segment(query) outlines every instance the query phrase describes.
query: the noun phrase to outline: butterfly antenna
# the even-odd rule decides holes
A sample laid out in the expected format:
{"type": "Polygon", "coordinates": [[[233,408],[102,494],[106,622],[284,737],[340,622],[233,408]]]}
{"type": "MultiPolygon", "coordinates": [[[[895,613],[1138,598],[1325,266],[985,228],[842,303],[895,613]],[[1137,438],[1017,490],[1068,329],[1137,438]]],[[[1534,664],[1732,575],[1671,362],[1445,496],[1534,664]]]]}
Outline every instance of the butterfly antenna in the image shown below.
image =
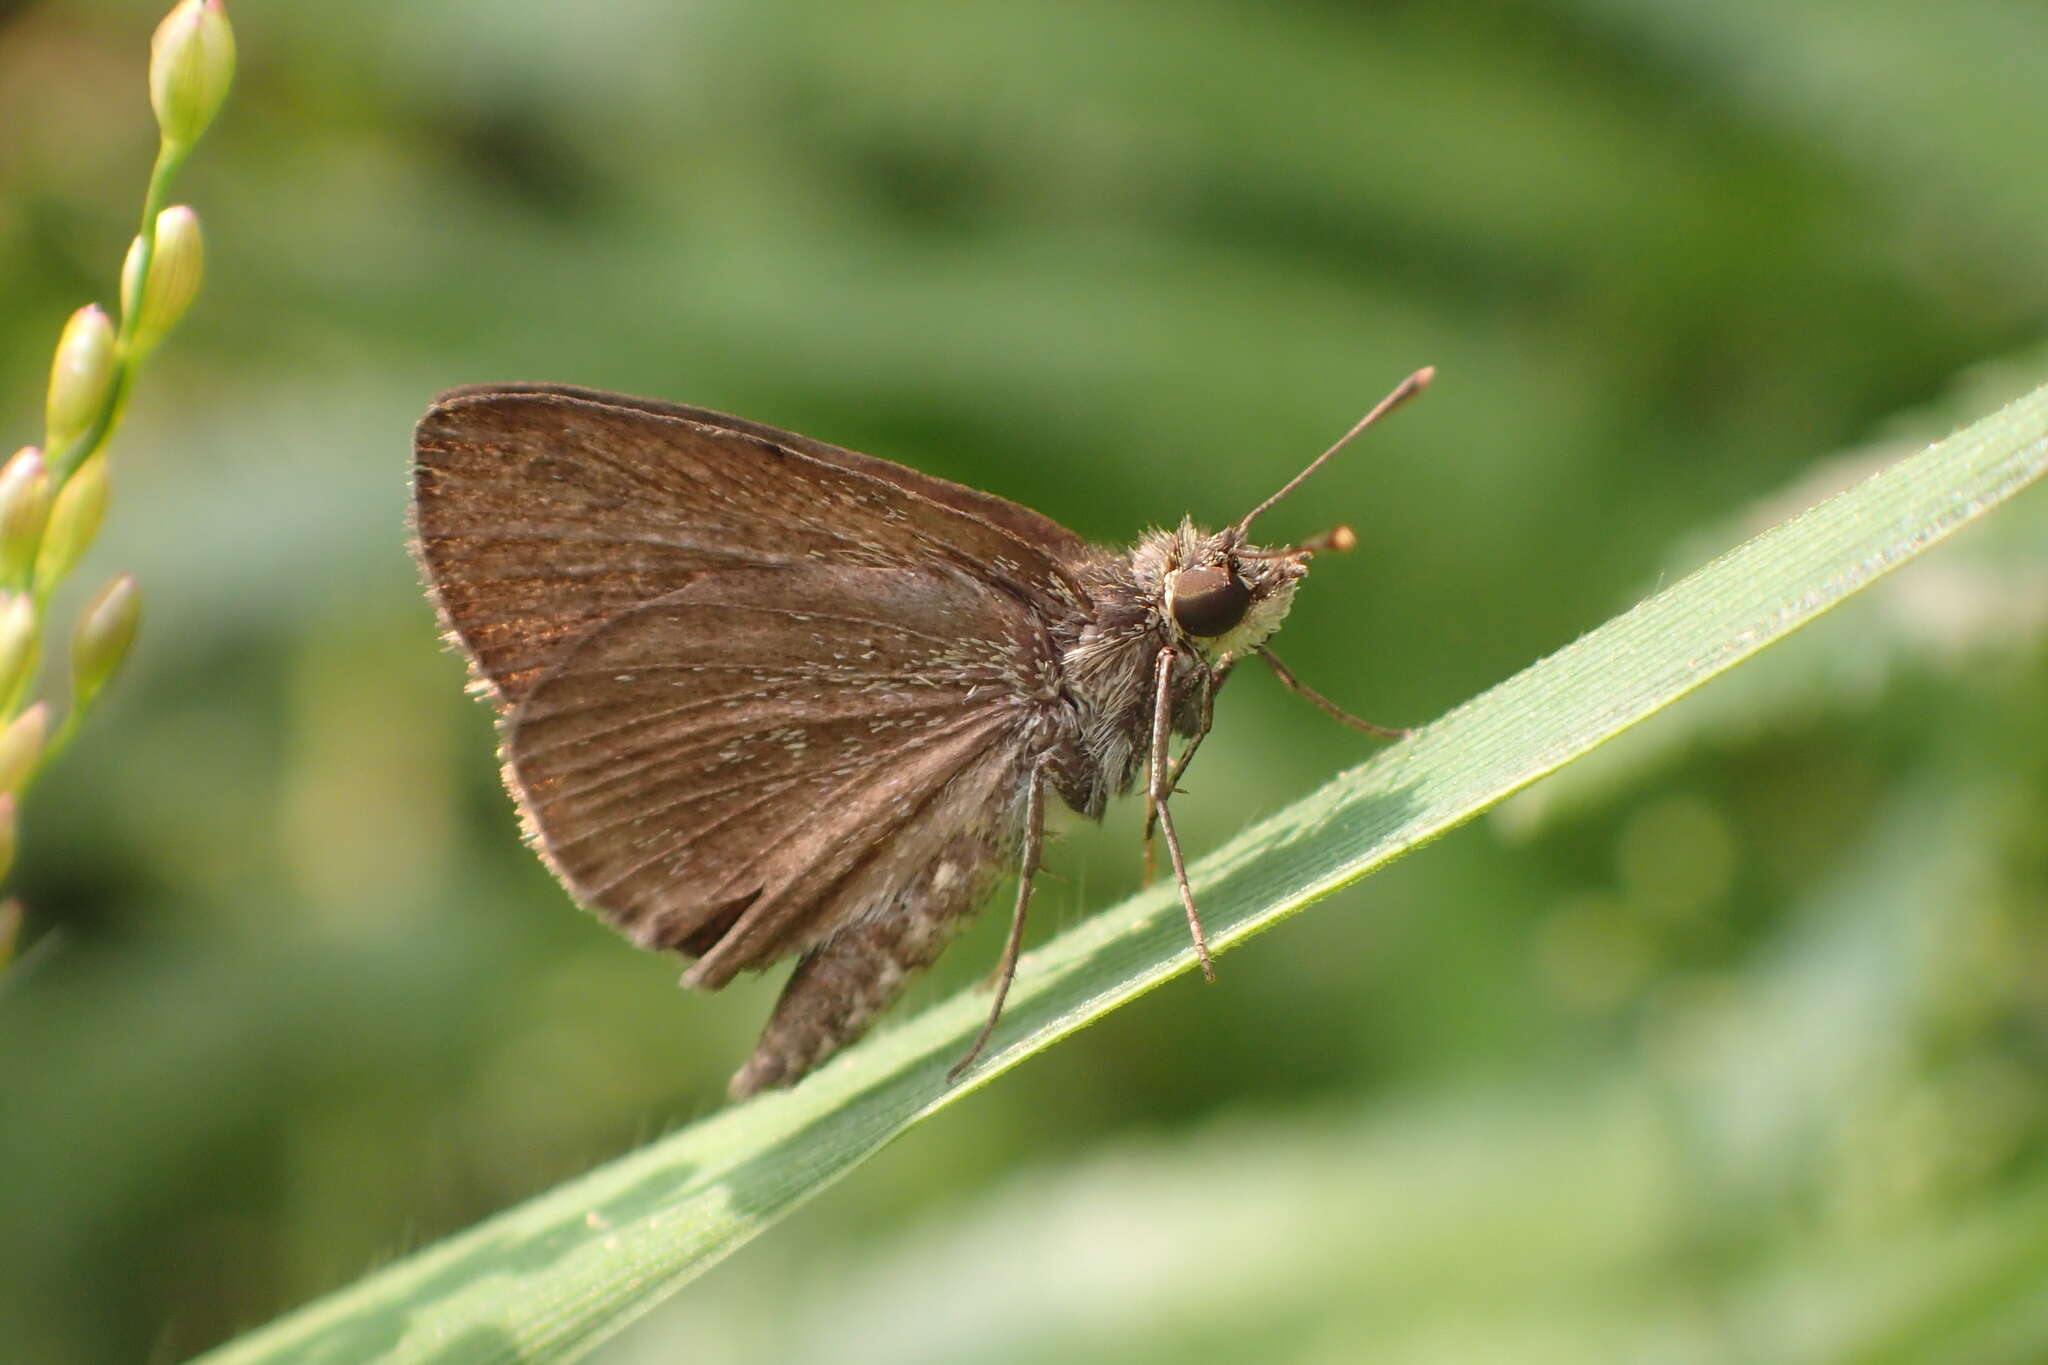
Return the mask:
{"type": "Polygon", "coordinates": [[[1399,405],[1425,388],[1435,377],[1435,367],[1425,367],[1410,375],[1368,412],[1347,432],[1278,491],[1257,506],[1237,524],[1237,537],[1241,542],[1255,519],[1290,493],[1353,439],[1399,405]]]}

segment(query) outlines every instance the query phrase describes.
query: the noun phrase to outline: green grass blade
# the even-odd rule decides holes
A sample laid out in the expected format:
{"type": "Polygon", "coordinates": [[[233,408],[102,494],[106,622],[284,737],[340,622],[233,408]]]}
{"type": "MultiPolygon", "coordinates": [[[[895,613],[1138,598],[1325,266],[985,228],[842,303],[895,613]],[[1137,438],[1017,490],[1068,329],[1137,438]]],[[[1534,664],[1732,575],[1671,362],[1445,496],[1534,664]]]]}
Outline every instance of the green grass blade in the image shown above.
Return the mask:
{"type": "MultiPolygon", "coordinates": [[[[987,1000],[975,992],[950,1001],[848,1053],[795,1090],[724,1111],[391,1266],[209,1355],[210,1362],[529,1361],[568,1359],[615,1331],[838,1178],[920,1118],[1193,964],[1184,924],[1170,887],[1159,887],[1094,917],[1028,957],[988,1055],[962,1086],[948,1089],[943,1076],[980,1022],[987,1000]]],[[[1193,869],[1213,945],[1226,948],[1489,807],[1730,668],[2048,472],[2048,387],[1735,549],[1240,837],[1193,869]]]]}

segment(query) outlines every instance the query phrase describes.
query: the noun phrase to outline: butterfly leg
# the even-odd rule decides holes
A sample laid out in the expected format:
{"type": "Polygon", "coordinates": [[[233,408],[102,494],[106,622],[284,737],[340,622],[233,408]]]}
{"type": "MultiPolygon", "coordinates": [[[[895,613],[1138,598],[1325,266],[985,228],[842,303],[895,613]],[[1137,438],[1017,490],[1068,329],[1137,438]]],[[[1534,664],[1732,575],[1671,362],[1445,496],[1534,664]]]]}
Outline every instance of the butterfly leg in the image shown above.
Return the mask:
{"type": "Polygon", "coordinates": [[[1027,790],[1018,886],[1012,922],[992,983],[994,992],[988,1017],[968,1050],[947,1072],[948,1083],[957,1081],[983,1051],[1000,1017],[1019,959],[1027,912],[1043,850],[1043,801],[1050,756],[1044,756],[1034,764],[1027,790]]]}
{"type": "Polygon", "coordinates": [[[1149,776],[1149,810],[1155,814],[1166,844],[1195,947],[1206,980],[1215,981],[1213,963],[1186,872],[1185,862],[1169,808],[1172,785],[1169,775],[1168,755],[1170,735],[1171,680],[1176,651],[1168,646],[1160,650],[1155,663],[1155,704],[1149,776]]]}
{"type": "Polygon", "coordinates": [[[1350,727],[1383,739],[1396,740],[1408,737],[1413,731],[1406,728],[1386,727],[1374,724],[1353,716],[1298,680],[1277,658],[1269,649],[1262,645],[1257,648],[1257,652],[1282,683],[1332,717],[1350,727]]]}
{"type": "MultiPolygon", "coordinates": [[[[1202,711],[1196,729],[1174,764],[1167,783],[1167,790],[1177,792],[1180,781],[1200,744],[1212,726],[1215,697],[1237,661],[1235,655],[1226,655],[1215,665],[1203,697],[1202,711]]],[[[1155,864],[1153,838],[1158,817],[1157,808],[1153,798],[1148,774],[1145,809],[1146,813],[1141,839],[1143,854],[1143,884],[1149,886],[1155,876],[1155,864]]]]}

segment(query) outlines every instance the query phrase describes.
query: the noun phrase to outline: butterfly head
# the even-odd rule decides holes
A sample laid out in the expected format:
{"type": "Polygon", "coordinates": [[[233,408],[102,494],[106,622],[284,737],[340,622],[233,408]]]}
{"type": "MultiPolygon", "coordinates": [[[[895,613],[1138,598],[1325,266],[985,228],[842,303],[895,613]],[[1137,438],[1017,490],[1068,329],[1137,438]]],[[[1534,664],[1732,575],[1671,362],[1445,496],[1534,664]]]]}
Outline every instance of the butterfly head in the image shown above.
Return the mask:
{"type": "Polygon", "coordinates": [[[1307,561],[1316,549],[1350,550],[1356,541],[1351,529],[1341,526],[1302,544],[1278,549],[1256,548],[1246,540],[1252,523],[1309,477],[1358,434],[1432,382],[1435,369],[1426,367],[1409,376],[1327,450],[1234,526],[1206,537],[1184,522],[1176,536],[1162,537],[1163,562],[1153,580],[1159,585],[1161,614],[1211,659],[1256,649],[1279,627],[1291,604],[1296,583],[1307,573],[1307,561]]]}
{"type": "Polygon", "coordinates": [[[1243,653],[1259,646],[1278,629],[1291,606],[1297,584],[1306,575],[1310,556],[1319,549],[1349,550],[1356,541],[1350,529],[1342,526],[1303,544],[1275,549],[1245,545],[1237,527],[1207,535],[1185,522],[1176,532],[1159,537],[1160,564],[1156,577],[1160,614],[1183,637],[1209,658],[1243,653]]]}

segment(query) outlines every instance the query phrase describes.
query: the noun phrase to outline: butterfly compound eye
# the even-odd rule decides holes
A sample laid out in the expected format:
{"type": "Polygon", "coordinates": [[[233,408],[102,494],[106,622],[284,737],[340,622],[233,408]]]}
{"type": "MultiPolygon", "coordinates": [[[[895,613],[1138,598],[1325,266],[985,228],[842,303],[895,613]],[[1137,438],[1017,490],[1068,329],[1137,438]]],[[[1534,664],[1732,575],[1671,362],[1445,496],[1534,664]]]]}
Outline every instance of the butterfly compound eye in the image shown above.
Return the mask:
{"type": "Polygon", "coordinates": [[[1250,589],[1223,566],[1210,566],[1179,571],[1172,577],[1170,598],[1172,615],[1182,630],[1196,637],[1212,638],[1226,634],[1240,624],[1248,611],[1252,595],[1250,589]]]}

